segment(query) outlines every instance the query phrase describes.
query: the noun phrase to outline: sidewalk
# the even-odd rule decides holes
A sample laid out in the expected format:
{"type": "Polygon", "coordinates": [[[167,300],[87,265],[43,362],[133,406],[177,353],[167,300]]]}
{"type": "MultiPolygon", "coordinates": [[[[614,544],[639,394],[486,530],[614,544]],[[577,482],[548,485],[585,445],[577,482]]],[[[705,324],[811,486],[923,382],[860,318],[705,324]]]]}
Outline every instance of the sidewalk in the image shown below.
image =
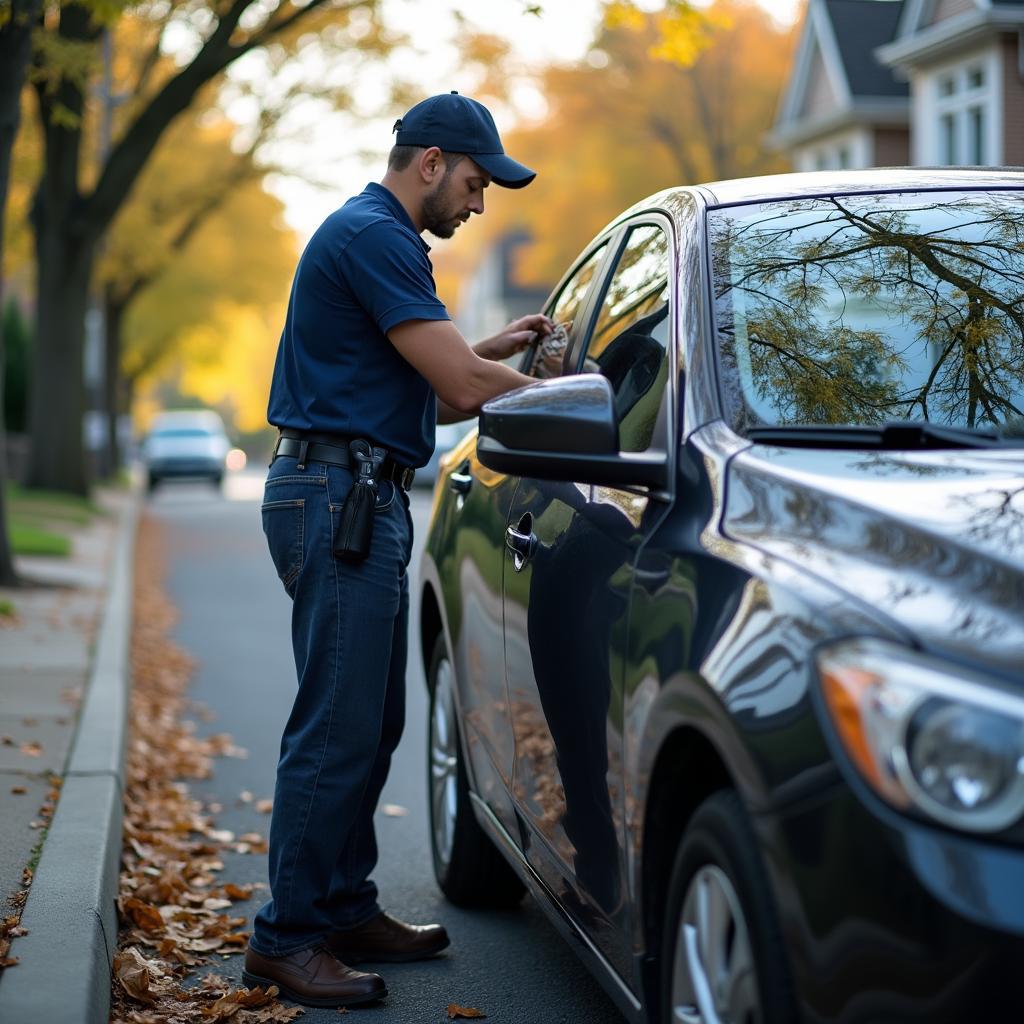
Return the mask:
{"type": "Polygon", "coordinates": [[[0,919],[16,914],[18,901],[25,901],[20,925],[28,935],[14,938],[6,955],[19,961],[0,972],[0,1023],[105,1021],[109,997],[109,962],[116,945],[115,899],[121,834],[121,800],[131,596],[131,556],[138,501],[133,492],[100,491],[96,499],[105,514],[71,531],[73,553],[67,558],[18,558],[18,569],[29,585],[17,590],[0,589],[0,600],[14,606],[15,616],[0,619],[0,919]]]}

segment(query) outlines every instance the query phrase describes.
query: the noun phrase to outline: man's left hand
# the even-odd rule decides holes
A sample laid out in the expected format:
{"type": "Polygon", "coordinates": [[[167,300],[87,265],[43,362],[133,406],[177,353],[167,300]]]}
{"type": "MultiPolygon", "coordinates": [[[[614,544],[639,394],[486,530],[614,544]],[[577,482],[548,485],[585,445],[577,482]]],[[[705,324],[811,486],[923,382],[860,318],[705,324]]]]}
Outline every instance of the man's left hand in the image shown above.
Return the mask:
{"type": "Polygon", "coordinates": [[[554,325],[550,318],[542,314],[531,314],[513,321],[493,337],[483,340],[474,346],[474,352],[481,358],[498,361],[504,360],[522,351],[539,335],[543,337],[551,333],[554,325]]]}

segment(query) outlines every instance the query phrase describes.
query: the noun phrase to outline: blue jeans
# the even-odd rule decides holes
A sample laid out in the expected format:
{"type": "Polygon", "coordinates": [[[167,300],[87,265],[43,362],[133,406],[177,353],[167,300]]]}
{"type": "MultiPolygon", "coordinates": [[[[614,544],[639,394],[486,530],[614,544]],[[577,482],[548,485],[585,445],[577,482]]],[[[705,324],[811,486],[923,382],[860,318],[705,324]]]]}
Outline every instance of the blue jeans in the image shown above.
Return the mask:
{"type": "Polygon", "coordinates": [[[332,555],[332,539],[354,477],[347,468],[310,461],[300,470],[294,457],[278,457],[269,470],[262,508],[263,525],[276,571],[292,601],[292,638],[299,688],[282,738],[269,840],[270,899],[255,916],[251,946],[264,955],[283,956],[317,944],[331,932],[360,925],[378,913],[377,890],[369,875],[378,860],[373,815],[404,725],[408,608],[407,568],[411,552],[412,529],[406,495],[389,480],[380,483],[370,555],[361,563],[343,562],[332,555]]]}

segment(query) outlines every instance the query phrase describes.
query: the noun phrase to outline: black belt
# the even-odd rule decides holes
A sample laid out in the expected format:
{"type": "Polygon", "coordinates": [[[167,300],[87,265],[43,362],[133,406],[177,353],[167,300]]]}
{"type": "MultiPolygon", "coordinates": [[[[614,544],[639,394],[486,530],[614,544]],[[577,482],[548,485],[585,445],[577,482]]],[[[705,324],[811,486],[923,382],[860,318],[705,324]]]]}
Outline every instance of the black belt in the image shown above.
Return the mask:
{"type": "MultiPolygon", "coordinates": [[[[275,446],[273,458],[281,456],[301,457],[303,461],[315,461],[350,468],[353,460],[348,447],[348,439],[336,436],[292,431],[282,431],[275,446]]],[[[413,468],[402,465],[388,456],[382,466],[381,478],[390,480],[407,492],[411,488],[415,472],[413,468]]]]}

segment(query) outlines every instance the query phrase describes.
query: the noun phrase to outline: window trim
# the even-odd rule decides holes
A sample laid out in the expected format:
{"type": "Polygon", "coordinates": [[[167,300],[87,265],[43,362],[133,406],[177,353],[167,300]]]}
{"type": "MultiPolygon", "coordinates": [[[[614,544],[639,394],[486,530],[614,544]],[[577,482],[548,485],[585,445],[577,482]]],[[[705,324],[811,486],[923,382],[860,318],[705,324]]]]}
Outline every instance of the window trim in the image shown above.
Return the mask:
{"type": "Polygon", "coordinates": [[[594,301],[590,305],[585,335],[579,338],[579,350],[572,373],[578,375],[584,362],[598,314],[603,305],[608,288],[630,235],[635,228],[653,225],[663,230],[668,240],[669,308],[669,332],[667,345],[669,362],[668,381],[656,421],[651,443],[644,451],[668,455],[670,480],[674,479],[676,440],[678,436],[680,375],[679,370],[679,247],[671,217],[656,211],[644,211],[617,225],[611,236],[613,256],[602,264],[598,289],[593,290],[594,301]]]}
{"type": "Polygon", "coordinates": [[[1005,157],[1002,84],[1004,57],[996,46],[977,49],[923,72],[914,88],[912,125],[913,159],[915,163],[933,166],[993,166],[1001,164],[1005,157]],[[971,112],[978,108],[983,112],[982,154],[973,153],[971,112]],[[956,138],[954,154],[947,152],[947,124],[951,119],[956,138]],[[979,71],[984,75],[984,83],[978,87],[970,84],[972,74],[979,71]],[[944,83],[951,83],[951,91],[943,95],[944,83]],[[984,159],[980,164],[972,162],[978,154],[984,159]]]}
{"type": "MultiPolygon", "coordinates": [[[[585,336],[589,341],[589,334],[594,308],[594,295],[599,291],[603,292],[610,257],[617,232],[613,232],[598,237],[581,253],[551,291],[541,308],[545,315],[550,315],[562,293],[575,276],[601,247],[605,247],[605,252],[598,264],[593,283],[579,313],[580,328],[574,333],[574,340],[585,336]]],[[[534,354],[534,345],[528,345],[518,368],[523,374],[528,373],[534,354]]]]}

